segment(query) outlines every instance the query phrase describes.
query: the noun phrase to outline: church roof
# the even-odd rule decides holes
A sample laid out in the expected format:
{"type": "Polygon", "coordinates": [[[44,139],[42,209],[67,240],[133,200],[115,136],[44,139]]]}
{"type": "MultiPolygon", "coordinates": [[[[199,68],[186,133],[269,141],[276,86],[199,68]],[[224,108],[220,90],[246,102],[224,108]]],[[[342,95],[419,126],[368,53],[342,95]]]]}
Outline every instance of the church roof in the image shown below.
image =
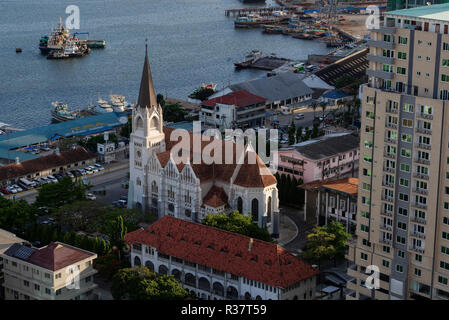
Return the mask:
{"type": "MultiPolygon", "coordinates": [[[[210,163],[212,164],[205,163],[202,158],[201,163],[194,163],[194,154],[193,141],[196,134],[189,132],[190,138],[190,149],[189,162],[196,176],[203,182],[211,180],[219,180],[228,183],[237,169],[237,174],[234,181],[235,184],[245,187],[258,188],[274,185],[278,182],[276,179],[255,152],[250,150],[245,150],[245,157],[242,164],[237,164],[238,161],[237,156],[238,151],[237,144],[233,142],[220,140],[222,153],[221,158],[222,164],[210,163]],[[231,154],[228,150],[232,150],[232,159],[226,159],[231,154]],[[256,163],[252,164],[253,157],[255,157],[256,163]]],[[[170,158],[171,150],[180,140],[171,142],[170,138],[171,132],[175,129],[167,127],[164,128],[166,151],[157,154],[157,157],[162,167],[166,166],[170,158]]],[[[213,139],[211,137],[211,141],[201,141],[201,152],[203,153],[205,147],[212,143],[213,139]]],[[[184,167],[184,162],[176,165],[180,172],[184,167]]],[[[200,140],[200,137],[195,138],[200,140]]]]}
{"type": "Polygon", "coordinates": [[[146,51],[144,64],[143,68],[141,81],[138,100],[137,105],[141,107],[146,107],[157,106],[157,97],[155,93],[153,83],[150,66],[148,56],[148,47],[146,43],[146,51]]]}
{"type": "Polygon", "coordinates": [[[212,186],[208,193],[206,195],[203,199],[203,203],[202,204],[203,206],[207,205],[207,206],[215,208],[224,206],[228,206],[228,197],[226,193],[223,188],[215,186],[212,186]]]}

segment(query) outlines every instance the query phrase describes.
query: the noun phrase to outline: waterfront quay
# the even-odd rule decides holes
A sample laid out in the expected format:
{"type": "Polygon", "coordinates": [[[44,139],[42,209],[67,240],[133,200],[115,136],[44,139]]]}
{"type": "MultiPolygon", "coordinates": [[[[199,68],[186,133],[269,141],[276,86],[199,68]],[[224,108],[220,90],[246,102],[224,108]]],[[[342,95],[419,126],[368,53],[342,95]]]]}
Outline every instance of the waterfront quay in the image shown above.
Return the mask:
{"type": "Polygon", "coordinates": [[[293,14],[302,11],[302,7],[296,6],[285,6],[281,7],[256,7],[250,8],[252,7],[244,8],[234,8],[225,10],[225,15],[228,16],[238,16],[251,13],[261,15],[261,16],[266,15],[271,15],[272,12],[281,10],[290,14],[293,14]]]}

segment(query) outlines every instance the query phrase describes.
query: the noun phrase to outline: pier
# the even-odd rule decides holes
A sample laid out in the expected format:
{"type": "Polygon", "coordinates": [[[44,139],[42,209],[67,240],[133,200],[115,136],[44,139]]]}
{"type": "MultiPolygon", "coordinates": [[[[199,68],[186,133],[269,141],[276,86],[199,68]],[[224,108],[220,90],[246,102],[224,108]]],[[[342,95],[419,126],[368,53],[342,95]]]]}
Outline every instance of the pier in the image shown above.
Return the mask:
{"type": "Polygon", "coordinates": [[[302,7],[296,6],[285,6],[281,7],[259,7],[237,8],[229,9],[225,10],[225,15],[229,17],[230,16],[238,16],[244,14],[255,13],[261,15],[269,15],[274,11],[283,11],[289,13],[293,13],[302,12],[302,7]]]}

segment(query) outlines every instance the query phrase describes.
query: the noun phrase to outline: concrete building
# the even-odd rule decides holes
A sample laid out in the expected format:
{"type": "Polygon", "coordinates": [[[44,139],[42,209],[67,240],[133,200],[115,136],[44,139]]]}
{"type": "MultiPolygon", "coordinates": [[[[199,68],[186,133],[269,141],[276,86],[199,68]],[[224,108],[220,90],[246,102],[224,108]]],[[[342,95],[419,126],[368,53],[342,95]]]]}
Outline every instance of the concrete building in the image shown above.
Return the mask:
{"type": "Polygon", "coordinates": [[[4,284],[6,300],[86,300],[92,298],[92,292],[97,286],[93,281],[93,275],[97,272],[93,267],[93,261],[97,256],[96,254],[58,242],[56,242],[39,249],[32,248],[16,243],[9,247],[5,252],[0,254],[3,260],[4,284]]]}
{"type": "Polygon", "coordinates": [[[351,243],[348,258],[356,263],[348,270],[348,274],[357,278],[357,282],[350,285],[354,291],[347,299],[449,299],[449,111],[449,3],[387,12],[383,26],[372,31],[368,58],[370,65],[368,72],[369,83],[363,87],[360,152],[359,182],[356,243],[351,243]],[[365,270],[368,265],[377,265],[380,271],[380,289],[371,291],[365,285],[366,277],[365,270]]]}
{"type": "Polygon", "coordinates": [[[265,121],[265,103],[267,99],[253,94],[245,90],[240,90],[221,96],[204,101],[201,105],[201,109],[199,118],[202,124],[206,127],[219,128],[220,130],[236,128],[246,129],[264,125],[265,121]]]}
{"type": "Polygon", "coordinates": [[[343,179],[324,181],[317,181],[311,182],[298,186],[298,188],[304,190],[305,196],[304,208],[303,208],[305,220],[308,221],[315,220],[318,226],[327,226],[329,222],[334,221],[342,223],[346,228],[347,232],[354,234],[356,229],[357,198],[358,178],[343,178],[343,179]]]}
{"type": "Polygon", "coordinates": [[[310,300],[315,298],[316,278],[318,271],[278,245],[204,225],[166,216],[144,229],[137,230],[126,235],[126,241],[131,248],[131,263],[132,267],[144,265],[159,274],[172,275],[181,283],[183,287],[196,294],[198,298],[212,300],[216,299],[247,300],[310,300]]]}
{"type": "Polygon", "coordinates": [[[277,170],[278,174],[285,174],[293,176],[297,179],[302,179],[304,183],[320,180],[325,180],[335,178],[341,178],[349,176],[353,177],[357,175],[359,156],[359,137],[351,133],[344,133],[340,134],[332,134],[293,145],[279,150],[276,155],[278,158],[278,166],[277,170]]]}
{"type": "Polygon", "coordinates": [[[25,244],[28,242],[18,237],[14,234],[2,229],[0,229],[0,301],[1,300],[5,299],[4,278],[3,270],[4,264],[3,259],[1,255],[2,254],[14,244],[16,243],[25,244]]]}
{"type": "Polygon", "coordinates": [[[279,212],[277,182],[274,176],[254,151],[250,144],[245,145],[186,131],[181,132],[163,125],[163,115],[161,106],[157,104],[147,53],[144,63],[141,83],[137,105],[132,114],[133,128],[130,138],[130,173],[128,203],[129,208],[140,208],[146,212],[152,212],[160,218],[166,215],[188,220],[200,222],[207,213],[219,213],[226,209],[237,210],[245,215],[251,214],[252,219],[261,227],[267,228],[274,237],[279,236],[279,212]],[[213,150],[214,158],[207,156],[213,150]],[[177,136],[178,133],[186,136],[177,136]]]}
{"type": "Polygon", "coordinates": [[[57,173],[61,173],[77,169],[78,168],[84,168],[95,163],[97,156],[94,154],[87,151],[84,148],[81,147],[61,152],[57,152],[53,154],[34,159],[18,162],[0,167],[0,185],[14,184],[21,178],[29,179],[43,177],[57,173]]]}

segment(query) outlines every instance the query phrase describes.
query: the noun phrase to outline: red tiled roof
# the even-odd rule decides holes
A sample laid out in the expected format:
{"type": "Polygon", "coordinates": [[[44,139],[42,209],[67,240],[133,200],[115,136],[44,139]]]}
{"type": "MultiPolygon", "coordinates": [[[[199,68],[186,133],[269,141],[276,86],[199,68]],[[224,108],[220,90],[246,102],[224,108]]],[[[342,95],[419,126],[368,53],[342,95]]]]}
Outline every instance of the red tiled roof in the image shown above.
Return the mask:
{"type": "Polygon", "coordinates": [[[336,180],[323,180],[325,181],[318,180],[303,184],[297,187],[299,188],[309,190],[320,189],[318,188],[324,187],[338,191],[350,194],[358,194],[358,178],[346,177],[348,178],[344,178],[336,180]]]}
{"type": "Polygon", "coordinates": [[[220,207],[225,205],[228,206],[228,197],[226,193],[223,188],[215,186],[212,186],[208,193],[206,195],[203,199],[203,201],[202,206],[206,205],[215,208],[220,207]]]}
{"type": "Polygon", "coordinates": [[[238,107],[243,107],[248,106],[266,101],[267,99],[263,97],[253,94],[245,90],[241,90],[232,92],[223,96],[218,97],[202,102],[202,105],[214,107],[217,103],[222,104],[230,105],[234,105],[238,107]]]}
{"type": "Polygon", "coordinates": [[[94,253],[89,253],[85,251],[60,243],[55,243],[53,242],[45,247],[35,251],[26,261],[46,269],[50,270],[55,271],[78,262],[95,255],[94,253]]]}
{"type": "Polygon", "coordinates": [[[192,262],[210,267],[229,273],[274,286],[283,288],[320,273],[308,264],[291,254],[285,249],[278,245],[196,223],[169,216],[165,216],[145,229],[140,229],[129,233],[124,237],[129,245],[136,244],[145,244],[156,248],[159,252],[192,262]]]}
{"type": "Polygon", "coordinates": [[[58,154],[55,153],[50,155],[44,156],[34,159],[23,161],[18,164],[11,164],[0,167],[0,180],[15,178],[25,176],[32,173],[46,170],[89,159],[96,158],[96,155],[87,151],[83,147],[61,152],[58,154]]]}
{"type": "MultiPolygon", "coordinates": [[[[270,186],[277,183],[276,179],[265,165],[257,154],[252,151],[247,151],[243,163],[238,166],[237,151],[237,144],[233,142],[221,140],[222,164],[208,164],[203,162],[198,164],[193,163],[193,150],[194,152],[193,143],[194,137],[199,140],[201,137],[190,132],[190,153],[189,157],[192,168],[198,178],[203,182],[213,179],[219,180],[228,183],[236,170],[238,170],[234,183],[240,186],[257,188],[270,186]],[[226,160],[230,153],[232,154],[231,164],[226,164],[226,160]],[[254,155],[257,163],[251,164],[254,155]]],[[[164,127],[166,151],[156,154],[162,167],[166,166],[170,158],[172,148],[181,138],[177,141],[170,141],[170,136],[173,128],[164,127]]],[[[201,141],[201,153],[205,147],[212,143],[213,139],[210,141],[201,141]]],[[[180,172],[183,168],[185,163],[181,163],[176,165],[180,172]]]]}

